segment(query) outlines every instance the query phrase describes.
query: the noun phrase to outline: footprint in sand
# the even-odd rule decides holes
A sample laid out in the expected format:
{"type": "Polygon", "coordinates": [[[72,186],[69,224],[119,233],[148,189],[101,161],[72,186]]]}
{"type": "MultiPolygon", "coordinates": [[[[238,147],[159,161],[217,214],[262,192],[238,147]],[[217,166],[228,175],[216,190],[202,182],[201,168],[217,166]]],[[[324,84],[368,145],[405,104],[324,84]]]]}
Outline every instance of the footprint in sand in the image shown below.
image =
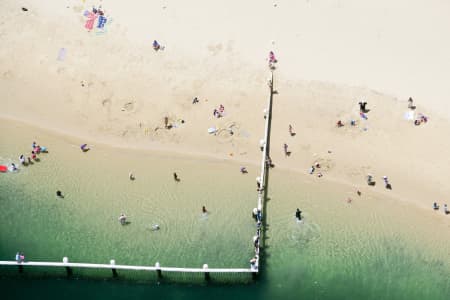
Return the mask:
{"type": "Polygon", "coordinates": [[[108,98],[104,99],[102,102],[102,106],[105,107],[110,107],[111,105],[111,100],[108,98]]]}
{"type": "Polygon", "coordinates": [[[133,110],[135,106],[134,102],[129,102],[125,103],[121,109],[122,111],[126,111],[129,112],[133,111],[133,110]]]}
{"type": "Polygon", "coordinates": [[[214,56],[218,54],[222,51],[223,47],[224,46],[220,43],[219,43],[215,45],[212,45],[214,44],[208,46],[208,49],[214,56]]]}
{"type": "Polygon", "coordinates": [[[11,79],[13,76],[13,72],[10,70],[7,71],[2,73],[2,78],[7,79],[11,79]]]}

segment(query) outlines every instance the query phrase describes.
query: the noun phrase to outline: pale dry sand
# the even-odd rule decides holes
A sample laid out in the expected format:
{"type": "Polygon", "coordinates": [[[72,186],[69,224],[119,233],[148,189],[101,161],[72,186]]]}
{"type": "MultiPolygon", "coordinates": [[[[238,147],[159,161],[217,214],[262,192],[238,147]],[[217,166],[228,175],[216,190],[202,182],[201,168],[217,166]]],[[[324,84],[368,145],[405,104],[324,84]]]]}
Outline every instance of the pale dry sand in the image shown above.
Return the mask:
{"type": "Polygon", "coordinates": [[[368,1],[137,1],[132,4],[122,1],[72,1],[52,2],[4,0],[0,4],[0,39],[0,96],[2,117],[21,120],[42,127],[84,138],[90,142],[193,154],[257,165],[260,158],[258,143],[263,133],[263,113],[268,97],[267,79],[269,74],[266,58],[269,50],[274,50],[279,60],[275,76],[275,87],[278,93],[274,98],[271,155],[277,169],[292,169],[304,174],[307,180],[334,181],[348,185],[351,193],[362,190],[362,200],[366,194],[383,193],[429,210],[433,201],[450,203],[450,184],[446,179],[449,168],[450,106],[445,104],[450,95],[450,62],[447,58],[450,48],[449,3],[444,1],[378,1],[376,5],[368,1]],[[101,3],[109,20],[104,33],[86,32],[83,11],[101,3]],[[416,99],[417,109],[429,117],[429,123],[417,127],[403,119],[409,95],[416,99]],[[368,102],[368,122],[359,119],[357,102],[363,99],[368,102]],[[307,175],[308,167],[317,160],[321,163],[322,178],[307,175]],[[233,136],[224,129],[216,137],[206,132],[211,125],[222,129],[233,127],[233,136]],[[217,120],[211,113],[222,103],[225,107],[226,116],[217,120]],[[373,174],[378,184],[369,188],[364,180],[367,173],[373,174]],[[393,190],[385,190],[381,178],[384,174],[390,178],[393,190]],[[166,47],[155,53],[151,44],[155,38],[166,47]],[[292,153],[287,159],[282,152],[282,144],[287,142],[292,153]],[[178,128],[162,129],[165,116],[178,128]],[[61,47],[67,50],[64,60],[56,60],[61,47]],[[334,125],[339,118],[348,124],[340,129],[334,125]],[[288,124],[294,125],[295,138],[288,135],[288,124]],[[356,128],[348,125],[349,119],[359,120],[356,128]],[[192,97],[199,97],[200,103],[192,105],[192,97]]]}

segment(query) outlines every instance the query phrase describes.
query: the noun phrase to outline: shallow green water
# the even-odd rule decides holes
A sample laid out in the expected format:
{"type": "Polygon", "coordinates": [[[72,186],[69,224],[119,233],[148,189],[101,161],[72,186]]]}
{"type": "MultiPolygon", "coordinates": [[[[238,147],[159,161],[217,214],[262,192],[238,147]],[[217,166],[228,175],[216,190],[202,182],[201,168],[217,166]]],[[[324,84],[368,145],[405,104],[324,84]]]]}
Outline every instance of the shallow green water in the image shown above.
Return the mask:
{"type": "MultiPolygon", "coordinates": [[[[87,153],[81,153],[76,146],[79,141],[55,137],[42,132],[34,133],[2,123],[0,153],[2,163],[29,149],[30,140],[36,139],[50,148],[50,154],[41,155],[42,161],[15,174],[0,174],[0,204],[5,217],[0,219],[0,260],[12,260],[17,250],[24,251],[28,260],[58,260],[67,255],[71,261],[106,262],[113,258],[119,263],[152,265],[157,261],[169,266],[200,266],[206,262],[212,267],[248,267],[248,258],[252,255],[251,238],[254,233],[254,223],[249,214],[256,203],[255,182],[257,167],[250,167],[248,177],[238,174],[238,164],[220,162],[215,160],[179,159],[164,155],[138,151],[115,151],[97,146],[87,153]],[[129,215],[131,223],[125,227],[118,225],[117,216],[122,210],[129,215]],[[200,209],[204,204],[211,212],[207,219],[201,216],[200,209]],[[56,189],[61,189],[67,197],[59,201],[54,195],[56,189]],[[160,232],[150,232],[149,227],[153,222],[161,225],[160,232]],[[171,177],[175,169],[183,180],[176,184],[171,177]],[[137,176],[133,183],[127,177],[131,169],[137,176]],[[7,136],[12,130],[18,134],[7,136]]],[[[218,285],[214,283],[189,284],[189,278],[178,278],[183,284],[163,280],[160,285],[151,273],[119,273],[119,279],[112,279],[109,272],[90,272],[75,270],[72,279],[65,279],[64,270],[27,270],[20,276],[14,267],[0,269],[2,292],[8,299],[53,298],[75,299],[80,297],[126,299],[151,298],[172,299],[217,298],[222,299],[255,297],[265,299],[450,299],[450,243],[448,237],[448,223],[437,223],[420,212],[388,199],[367,199],[349,204],[342,200],[348,196],[348,188],[311,179],[300,175],[275,169],[270,172],[269,198],[266,212],[267,228],[264,246],[262,274],[256,282],[244,284],[218,285]],[[301,224],[294,221],[293,214],[297,206],[304,210],[305,222],[301,224]]]]}

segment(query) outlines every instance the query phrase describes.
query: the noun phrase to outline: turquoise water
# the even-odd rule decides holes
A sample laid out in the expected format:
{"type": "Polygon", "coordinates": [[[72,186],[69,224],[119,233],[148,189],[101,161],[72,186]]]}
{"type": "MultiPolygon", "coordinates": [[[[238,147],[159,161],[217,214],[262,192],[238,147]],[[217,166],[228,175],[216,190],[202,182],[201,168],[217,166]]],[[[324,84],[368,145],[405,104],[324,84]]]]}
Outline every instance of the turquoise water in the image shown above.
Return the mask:
{"type": "MultiPolygon", "coordinates": [[[[1,161],[6,162],[29,148],[29,141],[37,139],[50,148],[50,153],[41,157],[41,161],[15,174],[0,174],[0,204],[5,217],[0,219],[0,260],[12,260],[17,250],[23,250],[29,260],[59,260],[66,255],[73,261],[106,262],[113,258],[119,263],[152,265],[157,261],[170,266],[200,266],[206,262],[212,267],[246,267],[252,254],[251,239],[255,227],[249,213],[256,203],[255,178],[258,166],[249,166],[249,176],[239,176],[239,164],[211,159],[181,158],[142,151],[121,151],[95,145],[89,153],[81,153],[76,146],[80,141],[66,139],[41,132],[30,134],[23,128],[4,127],[0,134],[4,143],[0,145],[1,161]],[[130,216],[131,225],[121,227],[116,218],[122,210],[130,216]],[[151,232],[147,227],[154,222],[161,224],[160,232],[151,232]],[[211,212],[207,219],[201,216],[200,209],[204,204],[211,212]],[[59,187],[67,197],[57,200],[53,192],[59,187]],[[176,184],[171,177],[175,169],[183,180],[176,184]],[[136,176],[135,182],[129,182],[128,173],[132,169],[136,176]],[[12,131],[18,133],[5,138],[12,131]]],[[[431,216],[390,199],[369,197],[347,204],[348,187],[276,169],[271,170],[266,215],[267,223],[262,258],[262,273],[256,282],[243,278],[230,284],[217,283],[213,275],[212,282],[207,284],[197,276],[168,277],[159,283],[154,274],[119,272],[119,278],[113,279],[109,271],[97,272],[74,270],[73,278],[67,279],[63,270],[33,269],[19,274],[15,268],[0,268],[0,283],[3,299],[57,299],[61,298],[124,299],[158,298],[163,299],[196,299],[200,298],[239,299],[254,297],[260,299],[450,299],[450,242],[448,238],[448,222],[435,222],[441,216],[431,216]],[[292,216],[298,206],[304,211],[305,223],[297,223],[292,216]]]]}

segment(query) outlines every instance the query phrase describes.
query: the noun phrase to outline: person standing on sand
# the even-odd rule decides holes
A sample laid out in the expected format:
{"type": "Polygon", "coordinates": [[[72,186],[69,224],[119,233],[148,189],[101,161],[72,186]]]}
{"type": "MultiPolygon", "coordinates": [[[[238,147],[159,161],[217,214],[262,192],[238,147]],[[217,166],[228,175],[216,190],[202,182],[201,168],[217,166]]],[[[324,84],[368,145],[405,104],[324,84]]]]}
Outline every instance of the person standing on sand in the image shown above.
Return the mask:
{"type": "Polygon", "coordinates": [[[409,96],[408,103],[408,109],[413,109],[413,99],[410,97],[409,96]]]}

